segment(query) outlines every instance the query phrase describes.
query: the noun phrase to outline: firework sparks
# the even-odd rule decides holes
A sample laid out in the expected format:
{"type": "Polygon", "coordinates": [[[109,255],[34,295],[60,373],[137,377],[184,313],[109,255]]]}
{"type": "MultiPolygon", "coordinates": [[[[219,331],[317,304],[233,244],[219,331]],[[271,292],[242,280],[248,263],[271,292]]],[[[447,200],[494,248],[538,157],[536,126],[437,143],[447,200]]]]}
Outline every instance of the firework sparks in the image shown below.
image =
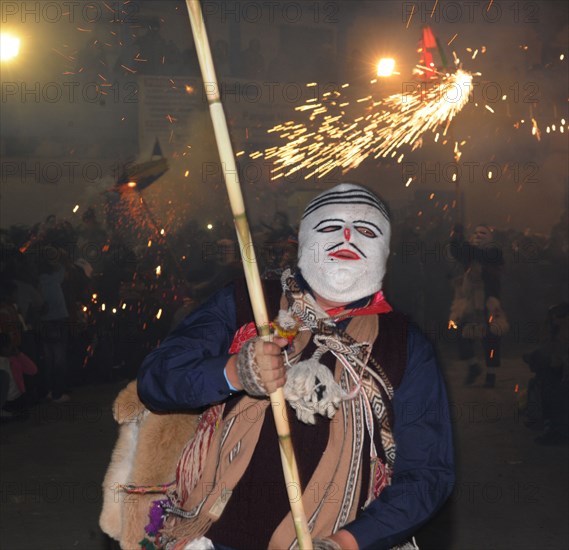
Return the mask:
{"type": "Polygon", "coordinates": [[[537,141],[541,141],[541,132],[537,122],[535,118],[532,117],[532,135],[536,137],[537,141]]]}
{"type": "Polygon", "coordinates": [[[438,4],[438,0],[436,0],[431,13],[431,19],[434,15],[438,4]]]}
{"type": "Polygon", "coordinates": [[[415,5],[413,4],[411,12],[409,16],[409,18],[406,25],[406,28],[409,28],[409,25],[413,16],[415,9],[415,5]]]}
{"type": "Polygon", "coordinates": [[[273,180],[296,173],[300,170],[306,171],[305,180],[315,176],[320,178],[339,167],[343,173],[360,165],[366,158],[395,157],[401,162],[403,155],[397,150],[405,145],[415,148],[421,146],[423,134],[442,128],[442,135],[446,136],[450,123],[466,104],[472,89],[472,74],[459,70],[426,89],[421,84],[408,93],[394,95],[375,101],[371,95],[352,102],[345,100],[341,93],[336,91],[316,103],[311,102],[297,108],[300,112],[310,110],[309,124],[290,121],[274,127],[268,131],[276,134],[287,143],[279,147],[272,147],[263,152],[255,152],[251,156],[257,158],[263,156],[274,163],[273,180]],[[358,116],[351,119],[343,108],[351,104],[358,105],[358,116]]]}

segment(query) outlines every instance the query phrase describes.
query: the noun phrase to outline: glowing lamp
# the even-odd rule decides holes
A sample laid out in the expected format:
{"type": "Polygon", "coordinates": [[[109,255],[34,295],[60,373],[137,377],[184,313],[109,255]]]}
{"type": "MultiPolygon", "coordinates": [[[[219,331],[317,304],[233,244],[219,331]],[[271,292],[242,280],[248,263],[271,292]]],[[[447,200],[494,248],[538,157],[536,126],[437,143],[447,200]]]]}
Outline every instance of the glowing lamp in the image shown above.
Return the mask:
{"type": "Polygon", "coordinates": [[[9,61],[13,59],[18,56],[20,47],[20,39],[17,37],[7,33],[0,33],[0,62],[9,61]]]}
{"type": "Polygon", "coordinates": [[[127,187],[131,188],[135,188],[137,186],[137,182],[133,181],[131,181],[127,183],[127,187]]]}
{"type": "Polygon", "coordinates": [[[394,71],[395,67],[395,60],[391,58],[383,58],[378,62],[377,69],[377,77],[388,77],[392,75],[394,71]]]}

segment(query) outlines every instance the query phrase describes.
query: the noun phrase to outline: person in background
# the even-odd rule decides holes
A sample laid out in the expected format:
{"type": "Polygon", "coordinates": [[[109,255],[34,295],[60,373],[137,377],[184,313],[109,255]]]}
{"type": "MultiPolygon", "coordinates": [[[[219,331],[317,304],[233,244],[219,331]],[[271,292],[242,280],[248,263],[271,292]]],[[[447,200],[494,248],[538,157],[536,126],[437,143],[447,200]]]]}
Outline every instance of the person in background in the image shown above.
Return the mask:
{"type": "Polygon", "coordinates": [[[8,390],[2,405],[2,409],[11,413],[20,415],[26,414],[30,404],[29,402],[25,384],[25,377],[30,376],[35,376],[38,371],[37,367],[33,361],[23,353],[19,352],[13,353],[9,336],[5,334],[0,334],[0,370],[8,374],[8,390]]]}
{"type": "Polygon", "coordinates": [[[40,290],[45,300],[46,306],[45,310],[41,317],[41,333],[47,382],[47,397],[56,403],[64,403],[70,401],[70,396],[66,393],[67,377],[68,325],[69,314],[62,286],[65,279],[65,269],[63,265],[63,251],[49,246],[40,249],[38,264],[40,290]]]}
{"type": "Polygon", "coordinates": [[[542,427],[543,433],[536,437],[535,442],[541,445],[555,445],[569,442],[569,303],[561,302],[550,308],[547,315],[547,333],[539,348],[523,356],[524,360],[535,375],[528,383],[528,405],[526,409],[527,419],[525,424],[529,427],[542,427]]]}
{"type": "Polygon", "coordinates": [[[19,312],[16,304],[17,300],[17,285],[11,280],[0,280],[0,333],[5,334],[9,339],[9,347],[8,354],[16,353],[20,348],[22,341],[22,335],[25,327],[25,323],[19,312]]]}
{"type": "Polygon", "coordinates": [[[455,225],[451,233],[450,252],[461,267],[461,274],[454,279],[454,298],[451,306],[449,326],[458,331],[459,358],[465,363],[466,370],[465,385],[472,385],[482,373],[482,369],[478,362],[476,342],[482,342],[484,360],[487,369],[484,387],[494,387],[496,380],[495,370],[500,364],[500,350],[501,336],[507,332],[509,328],[507,319],[500,302],[501,286],[501,270],[503,263],[502,249],[494,242],[492,231],[488,225],[482,224],[476,226],[469,240],[465,240],[463,226],[455,225]]]}
{"type": "Polygon", "coordinates": [[[5,365],[4,358],[0,357],[0,421],[10,420],[13,418],[13,414],[9,411],[5,410],[4,407],[7,402],[9,393],[11,388],[12,380],[10,373],[6,370],[5,365]]]}
{"type": "Polygon", "coordinates": [[[261,44],[259,40],[254,38],[249,41],[248,48],[241,52],[242,67],[240,77],[249,79],[258,80],[263,78],[265,70],[265,61],[261,49],[261,44]]]}
{"type": "MultiPolygon", "coordinates": [[[[41,334],[40,329],[41,322],[40,318],[44,305],[44,300],[39,290],[37,274],[34,263],[30,261],[28,256],[18,253],[10,264],[9,272],[16,287],[16,307],[23,321],[23,328],[21,342],[19,350],[29,358],[35,364],[41,365],[41,334]]],[[[26,390],[28,405],[40,400],[41,376],[35,376],[27,380],[28,384],[26,390]]]]}

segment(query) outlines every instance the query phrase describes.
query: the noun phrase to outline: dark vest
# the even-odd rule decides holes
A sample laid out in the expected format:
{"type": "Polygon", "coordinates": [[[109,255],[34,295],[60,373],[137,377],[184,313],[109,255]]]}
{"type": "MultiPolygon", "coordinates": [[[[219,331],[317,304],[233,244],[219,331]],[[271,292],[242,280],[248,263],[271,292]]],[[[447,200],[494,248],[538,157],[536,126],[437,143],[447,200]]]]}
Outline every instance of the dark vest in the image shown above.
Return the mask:
{"type": "MultiPolygon", "coordinates": [[[[269,408],[262,427],[258,445],[242,478],[236,487],[220,519],[214,523],[206,535],[215,543],[246,550],[266,548],[275,529],[290,510],[281,464],[279,446],[273,418],[269,408]]],[[[407,318],[401,314],[393,312],[379,315],[379,334],[372,350],[372,356],[383,369],[395,390],[400,384],[407,364],[407,318]]],[[[314,497],[319,499],[324,488],[307,487],[314,471],[320,461],[328,440],[330,419],[317,417],[316,425],[310,426],[298,421],[294,410],[287,405],[291,435],[296,456],[301,483],[306,492],[315,491],[314,497]]],[[[236,316],[238,328],[252,320],[253,315],[244,280],[235,283],[236,316]]],[[[277,314],[282,293],[279,281],[264,281],[267,308],[274,318],[277,314]]],[[[363,451],[364,461],[361,470],[363,488],[367,487],[369,480],[369,441],[366,437],[363,451]]],[[[326,353],[320,360],[333,371],[336,359],[331,353],[326,353]]],[[[316,349],[311,340],[303,352],[302,359],[309,358],[316,349]]],[[[379,425],[375,423],[375,443],[379,453],[383,452],[379,435],[379,425]]],[[[226,403],[226,412],[235,406],[241,396],[235,396],[226,403]]],[[[384,401],[387,405],[392,427],[394,420],[389,400],[384,394],[384,401]]],[[[366,491],[362,490],[360,506],[364,504],[366,491]]]]}

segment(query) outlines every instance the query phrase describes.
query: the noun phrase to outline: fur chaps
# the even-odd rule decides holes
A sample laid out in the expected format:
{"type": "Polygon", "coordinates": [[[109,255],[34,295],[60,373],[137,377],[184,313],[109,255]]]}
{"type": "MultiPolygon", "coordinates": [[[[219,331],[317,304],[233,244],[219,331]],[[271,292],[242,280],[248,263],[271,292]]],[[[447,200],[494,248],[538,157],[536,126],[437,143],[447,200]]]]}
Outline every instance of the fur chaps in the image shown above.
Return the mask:
{"type": "Polygon", "coordinates": [[[184,413],[159,414],[148,411],[137,396],[136,382],[131,382],[117,397],[113,406],[113,415],[119,426],[119,434],[103,484],[103,506],[99,522],[101,530],[119,542],[122,550],[138,550],[142,539],[146,536],[144,528],[149,522],[148,514],[152,501],[164,498],[159,494],[129,494],[119,489],[119,485],[130,484],[137,486],[151,486],[167,484],[175,480],[176,467],[180,453],[195,431],[198,421],[198,414],[184,413]]]}

